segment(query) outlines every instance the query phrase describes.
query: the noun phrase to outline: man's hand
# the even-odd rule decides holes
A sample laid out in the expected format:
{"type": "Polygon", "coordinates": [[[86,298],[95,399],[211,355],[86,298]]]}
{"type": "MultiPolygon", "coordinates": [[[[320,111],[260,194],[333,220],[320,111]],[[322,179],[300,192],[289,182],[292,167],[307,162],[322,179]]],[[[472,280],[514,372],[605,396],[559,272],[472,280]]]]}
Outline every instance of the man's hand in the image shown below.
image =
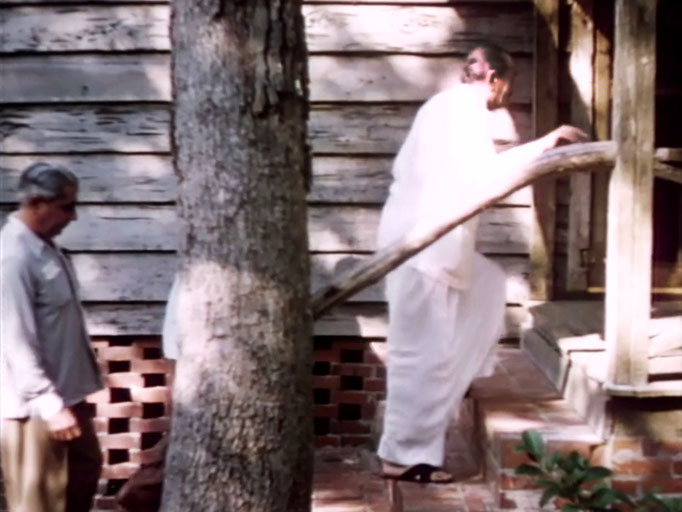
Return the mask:
{"type": "Polygon", "coordinates": [[[546,140],[548,149],[554,148],[560,145],[586,141],[590,138],[585,132],[576,127],[569,125],[562,125],[550,132],[544,137],[546,140]]]}
{"type": "Polygon", "coordinates": [[[49,419],[47,422],[48,429],[53,439],[60,441],[69,441],[78,438],[81,434],[81,430],[76,419],[71,410],[67,408],[64,408],[49,419]]]}

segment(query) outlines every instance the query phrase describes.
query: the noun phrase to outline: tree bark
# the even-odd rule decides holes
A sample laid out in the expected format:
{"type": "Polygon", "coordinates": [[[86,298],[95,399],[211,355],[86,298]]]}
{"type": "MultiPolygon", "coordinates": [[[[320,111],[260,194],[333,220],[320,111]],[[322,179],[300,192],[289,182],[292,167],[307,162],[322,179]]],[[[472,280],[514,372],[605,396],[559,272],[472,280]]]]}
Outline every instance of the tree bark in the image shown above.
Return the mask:
{"type": "Polygon", "coordinates": [[[306,54],[300,0],[173,0],[171,28],[175,108],[172,131],[176,171],[180,184],[178,208],[181,225],[181,275],[179,329],[183,342],[174,385],[174,412],[162,507],[165,512],[212,511],[309,511],[312,473],[312,418],[311,379],[312,351],[309,308],[309,263],[306,224],[305,190],[309,156],[306,144],[307,98],[306,54]]]}
{"type": "Polygon", "coordinates": [[[471,194],[468,203],[459,205],[459,212],[449,221],[426,230],[421,229],[406,233],[403,237],[379,251],[370,259],[357,268],[341,275],[322,288],[314,292],[311,300],[313,317],[318,318],[334,306],[366,287],[376,282],[399,265],[436,241],[456,227],[506,196],[544,176],[558,172],[581,171],[606,171],[612,169],[615,158],[615,145],[612,141],[576,144],[550,150],[535,160],[532,164],[516,173],[511,173],[503,179],[491,184],[490,188],[479,194],[471,194]]]}

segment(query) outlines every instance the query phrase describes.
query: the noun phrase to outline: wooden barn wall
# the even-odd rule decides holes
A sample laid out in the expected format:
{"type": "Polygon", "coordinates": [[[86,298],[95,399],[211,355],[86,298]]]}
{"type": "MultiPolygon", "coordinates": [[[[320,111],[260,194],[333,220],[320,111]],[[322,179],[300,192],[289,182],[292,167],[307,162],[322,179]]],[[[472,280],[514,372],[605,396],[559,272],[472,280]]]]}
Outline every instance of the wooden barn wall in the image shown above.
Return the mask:
{"type": "MultiPolygon", "coordinates": [[[[0,0],[0,100],[1,216],[13,209],[18,172],[38,159],[64,163],[75,170],[82,180],[79,219],[58,239],[71,252],[82,285],[90,332],[97,336],[158,335],[165,301],[174,270],[177,228],[174,207],[176,184],[171,166],[169,134],[170,107],[168,5],[158,1],[0,0]]],[[[375,248],[375,233],[381,205],[386,198],[391,161],[421,101],[457,79],[471,41],[487,36],[514,52],[519,70],[511,106],[522,138],[530,135],[533,26],[532,1],[364,1],[352,2],[312,2],[304,5],[309,51],[312,108],[309,128],[313,151],[314,186],[309,196],[309,223],[314,285],[319,286],[333,275],[367,257],[375,248]]],[[[530,194],[523,190],[483,213],[477,248],[497,261],[508,274],[508,337],[517,336],[523,303],[528,297],[530,194]]],[[[364,291],[315,324],[315,335],[383,338],[386,324],[382,287],[378,285],[364,291]]]]}

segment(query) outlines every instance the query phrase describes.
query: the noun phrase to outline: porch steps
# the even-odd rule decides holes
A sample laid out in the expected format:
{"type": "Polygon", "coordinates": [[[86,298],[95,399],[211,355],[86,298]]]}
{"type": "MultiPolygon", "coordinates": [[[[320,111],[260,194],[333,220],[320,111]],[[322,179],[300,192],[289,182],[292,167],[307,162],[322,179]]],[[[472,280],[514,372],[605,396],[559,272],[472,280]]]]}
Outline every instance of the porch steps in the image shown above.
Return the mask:
{"type": "MultiPolygon", "coordinates": [[[[401,484],[405,512],[428,512],[453,511],[483,512],[502,511],[528,512],[539,510],[540,490],[527,478],[514,475],[515,468],[526,461],[525,455],[514,452],[524,430],[532,429],[541,433],[550,451],[568,452],[576,450],[600,465],[603,454],[602,438],[561,395],[528,355],[517,347],[500,347],[497,353],[498,360],[493,376],[476,380],[461,408],[458,420],[449,431],[445,467],[455,475],[456,483],[447,486],[431,485],[401,484]],[[478,500],[476,506],[464,505],[452,497],[458,495],[466,495],[469,487],[477,490],[478,500]]],[[[367,507],[367,511],[386,510],[382,508],[367,507]]],[[[542,510],[553,509],[551,504],[542,510]]],[[[388,501],[389,497],[386,493],[383,498],[388,501]]]]}
{"type": "Polygon", "coordinates": [[[523,351],[516,349],[499,349],[498,354],[499,362],[493,376],[475,381],[470,394],[475,403],[481,460],[485,477],[489,484],[495,501],[494,510],[507,510],[526,511],[539,510],[539,500],[541,493],[527,477],[514,475],[514,471],[517,466],[527,461],[525,455],[514,451],[520,441],[523,430],[532,429],[540,432],[547,444],[548,450],[566,453],[575,450],[599,464],[603,455],[602,438],[561,395],[543,373],[523,351]]]}

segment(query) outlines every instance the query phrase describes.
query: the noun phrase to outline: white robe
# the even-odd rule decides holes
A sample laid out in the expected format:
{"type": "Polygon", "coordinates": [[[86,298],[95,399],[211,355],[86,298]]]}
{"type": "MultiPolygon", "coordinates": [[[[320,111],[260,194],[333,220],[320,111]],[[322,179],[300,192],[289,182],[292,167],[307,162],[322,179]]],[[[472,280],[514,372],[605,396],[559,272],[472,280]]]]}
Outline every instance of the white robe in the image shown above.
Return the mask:
{"type": "MultiPolygon", "coordinates": [[[[505,301],[505,275],[499,267],[474,251],[478,217],[468,221],[413,257],[387,276],[387,298],[389,303],[388,362],[388,389],[383,433],[378,452],[383,460],[405,465],[424,463],[440,466],[444,459],[445,432],[449,422],[473,379],[492,370],[494,349],[502,330],[505,301]]],[[[388,245],[415,226],[428,227],[452,218],[458,204],[482,187],[500,171],[489,127],[490,117],[483,99],[470,86],[462,85],[443,92],[430,99],[419,111],[393,166],[394,181],[380,221],[379,248],[388,245]]]]}

